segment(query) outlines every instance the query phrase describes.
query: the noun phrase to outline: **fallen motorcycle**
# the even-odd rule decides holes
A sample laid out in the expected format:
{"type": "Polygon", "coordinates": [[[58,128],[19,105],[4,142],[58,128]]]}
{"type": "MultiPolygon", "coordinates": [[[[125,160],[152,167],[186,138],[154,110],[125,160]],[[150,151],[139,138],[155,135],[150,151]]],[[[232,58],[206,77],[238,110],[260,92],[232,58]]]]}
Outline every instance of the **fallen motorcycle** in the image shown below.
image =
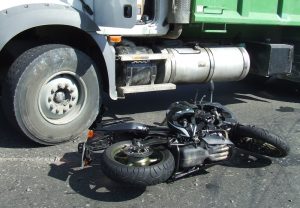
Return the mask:
{"type": "Polygon", "coordinates": [[[93,153],[103,150],[101,167],[104,173],[113,180],[124,183],[143,186],[152,185],[164,182],[168,180],[174,180],[195,172],[208,166],[222,162],[230,158],[234,149],[238,148],[258,154],[273,157],[285,157],[289,151],[289,147],[286,141],[279,136],[271,133],[266,130],[253,126],[239,124],[234,116],[227,108],[220,104],[211,102],[206,103],[200,102],[189,103],[185,101],[177,102],[171,104],[166,113],[165,126],[153,126],[132,122],[117,121],[117,123],[108,124],[94,129],[94,135],[84,143],[79,144],[79,150],[82,154],[82,158],[85,164],[90,163],[93,157],[93,153]]]}

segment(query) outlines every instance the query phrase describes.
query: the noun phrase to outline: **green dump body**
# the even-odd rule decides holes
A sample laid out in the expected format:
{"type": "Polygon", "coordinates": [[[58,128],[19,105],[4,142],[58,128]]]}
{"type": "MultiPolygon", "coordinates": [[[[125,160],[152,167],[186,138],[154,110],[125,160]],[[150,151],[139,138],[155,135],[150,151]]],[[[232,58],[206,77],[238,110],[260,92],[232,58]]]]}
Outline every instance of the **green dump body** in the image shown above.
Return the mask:
{"type": "Polygon", "coordinates": [[[193,0],[192,5],[191,19],[191,23],[211,23],[234,24],[244,24],[267,25],[297,26],[300,26],[300,0],[193,0]]]}
{"type": "Polygon", "coordinates": [[[191,5],[190,24],[184,25],[184,37],[211,38],[231,38],[243,40],[270,40],[274,42],[281,42],[287,39],[290,41],[300,41],[300,0],[192,0],[191,5]]]}
{"type": "Polygon", "coordinates": [[[191,4],[190,23],[184,25],[182,37],[189,39],[201,40],[202,43],[216,41],[220,43],[232,43],[237,44],[241,43],[258,42],[285,44],[289,44],[294,46],[294,67],[292,73],[288,78],[300,82],[300,0],[192,0],[191,4]]]}

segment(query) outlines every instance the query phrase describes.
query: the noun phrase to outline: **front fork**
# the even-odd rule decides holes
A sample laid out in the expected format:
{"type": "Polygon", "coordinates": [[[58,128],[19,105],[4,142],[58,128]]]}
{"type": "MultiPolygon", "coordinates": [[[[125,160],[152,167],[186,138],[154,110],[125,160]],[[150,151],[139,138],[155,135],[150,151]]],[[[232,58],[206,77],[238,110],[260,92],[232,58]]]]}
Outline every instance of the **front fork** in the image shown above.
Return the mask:
{"type": "Polygon", "coordinates": [[[110,135],[106,135],[100,132],[95,132],[91,130],[89,130],[86,136],[86,141],[78,144],[78,153],[82,154],[81,155],[81,168],[83,168],[91,164],[92,160],[92,155],[95,153],[100,153],[104,151],[105,149],[111,145],[113,141],[113,137],[110,135]]]}

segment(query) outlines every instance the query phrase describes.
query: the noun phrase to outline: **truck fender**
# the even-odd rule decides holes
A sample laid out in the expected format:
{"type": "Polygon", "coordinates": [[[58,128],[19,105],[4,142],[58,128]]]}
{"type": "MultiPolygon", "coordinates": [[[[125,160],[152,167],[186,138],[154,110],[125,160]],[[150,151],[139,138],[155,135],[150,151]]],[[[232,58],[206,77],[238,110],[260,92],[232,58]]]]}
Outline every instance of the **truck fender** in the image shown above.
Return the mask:
{"type": "Polygon", "coordinates": [[[91,32],[90,34],[93,38],[102,52],[103,56],[106,66],[108,76],[109,92],[108,92],[111,99],[113,100],[117,100],[118,98],[118,94],[116,88],[116,61],[115,56],[116,58],[116,52],[114,46],[110,44],[107,40],[105,36],[101,35],[96,32],[91,32]]]}
{"type": "Polygon", "coordinates": [[[72,26],[83,30],[87,32],[98,31],[99,29],[96,23],[85,14],[81,11],[77,10],[69,5],[65,4],[57,4],[41,3],[39,4],[28,4],[11,7],[0,11],[0,50],[14,37],[18,34],[28,29],[40,26],[51,25],[61,25],[72,26]]]}
{"type": "Polygon", "coordinates": [[[62,3],[58,4],[43,3],[31,4],[24,4],[6,8],[0,7],[0,28],[7,28],[0,30],[0,52],[6,44],[14,37],[20,33],[29,29],[40,26],[53,25],[59,25],[72,26],[80,29],[86,32],[92,36],[98,46],[101,50],[107,67],[110,97],[115,100],[117,99],[117,94],[115,82],[115,49],[107,41],[106,37],[97,33],[100,29],[97,25],[89,16],[67,4],[62,3]]]}

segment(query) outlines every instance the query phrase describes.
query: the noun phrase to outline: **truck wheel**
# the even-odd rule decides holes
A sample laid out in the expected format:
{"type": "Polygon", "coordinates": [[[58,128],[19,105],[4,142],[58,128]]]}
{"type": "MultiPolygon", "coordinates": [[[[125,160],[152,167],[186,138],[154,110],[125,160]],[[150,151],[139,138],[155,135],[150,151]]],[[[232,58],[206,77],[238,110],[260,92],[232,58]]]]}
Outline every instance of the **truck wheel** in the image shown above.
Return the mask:
{"type": "Polygon", "coordinates": [[[78,50],[64,45],[50,44],[33,48],[25,52],[19,57],[15,61],[10,68],[3,86],[3,99],[2,97],[4,111],[10,122],[28,137],[36,142],[47,145],[53,145],[75,139],[92,124],[98,114],[101,101],[101,92],[99,76],[96,72],[96,67],[92,59],[82,52],[78,50]]]}

